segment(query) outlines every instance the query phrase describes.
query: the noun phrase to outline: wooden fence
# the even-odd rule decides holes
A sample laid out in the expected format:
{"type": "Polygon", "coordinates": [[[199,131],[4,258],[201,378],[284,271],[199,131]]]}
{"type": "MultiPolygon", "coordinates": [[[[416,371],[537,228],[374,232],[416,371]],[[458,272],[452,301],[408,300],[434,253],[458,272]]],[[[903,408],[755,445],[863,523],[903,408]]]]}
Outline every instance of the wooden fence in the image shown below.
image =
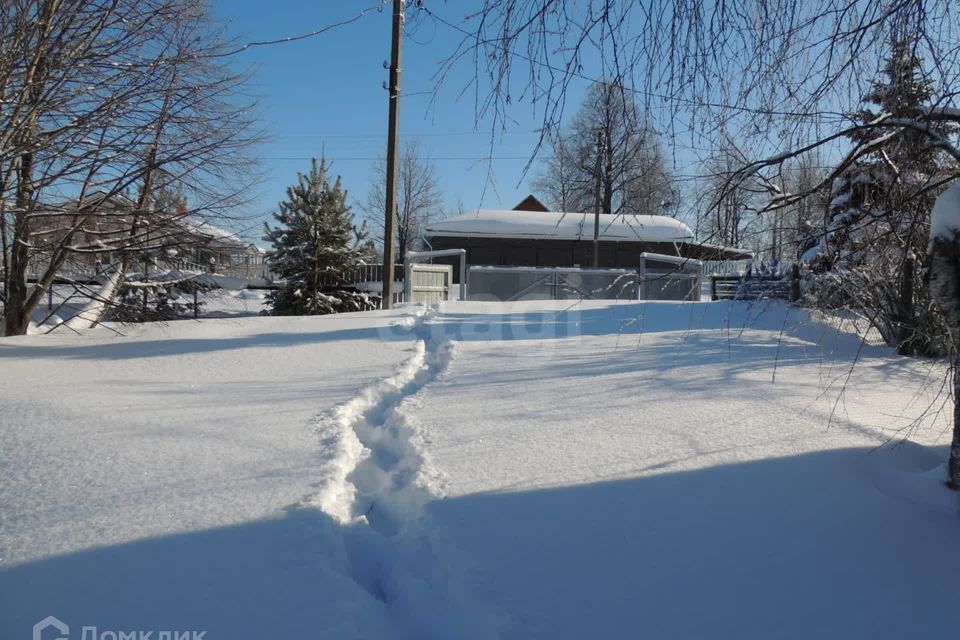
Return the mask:
{"type": "Polygon", "coordinates": [[[770,299],[782,299],[794,302],[800,299],[800,272],[799,267],[795,265],[786,277],[778,278],[744,275],[710,275],[711,300],[745,300],[770,299]]]}
{"type": "MultiPolygon", "coordinates": [[[[331,274],[324,280],[324,284],[336,284],[343,283],[351,285],[368,284],[374,285],[378,284],[382,285],[384,272],[382,264],[368,264],[366,265],[357,265],[349,269],[341,276],[337,274],[331,274]]],[[[404,264],[398,264],[394,266],[394,272],[393,276],[394,282],[403,282],[405,277],[404,264]]]]}

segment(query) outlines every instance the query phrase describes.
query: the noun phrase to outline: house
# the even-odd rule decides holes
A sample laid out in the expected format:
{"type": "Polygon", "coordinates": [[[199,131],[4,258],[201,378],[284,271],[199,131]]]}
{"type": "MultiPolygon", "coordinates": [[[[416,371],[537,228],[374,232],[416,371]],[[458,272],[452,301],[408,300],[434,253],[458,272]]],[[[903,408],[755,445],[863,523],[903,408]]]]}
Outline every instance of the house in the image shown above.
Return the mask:
{"type": "MultiPolygon", "coordinates": [[[[132,264],[142,264],[148,261],[150,268],[207,271],[212,268],[218,272],[245,278],[268,278],[270,274],[266,261],[266,252],[256,245],[199,218],[179,211],[168,214],[153,212],[148,216],[136,216],[136,203],[125,195],[96,193],[88,196],[85,203],[95,202],[96,213],[86,218],[72,234],[70,256],[60,271],[61,275],[78,275],[93,276],[118,263],[132,251],[132,264]]],[[[37,277],[46,267],[47,255],[62,242],[67,229],[77,225],[77,203],[69,202],[33,218],[32,239],[37,250],[31,261],[31,277],[37,277]]]]}
{"type": "MultiPolygon", "coordinates": [[[[428,224],[424,231],[425,240],[432,250],[463,249],[467,250],[467,263],[471,265],[555,267],[590,267],[593,263],[593,243],[596,214],[511,210],[479,210],[428,224]]],[[[642,254],[659,254],[699,260],[745,260],[751,257],[750,253],[741,249],[721,247],[696,241],[690,228],[678,220],[666,216],[599,214],[599,268],[639,268],[642,254]]]]}
{"type": "Polygon", "coordinates": [[[204,221],[186,218],[177,223],[181,226],[183,235],[177,238],[178,245],[183,251],[186,258],[204,267],[210,267],[217,272],[238,277],[255,278],[269,278],[270,274],[266,259],[266,250],[230,232],[204,221]]]}
{"type": "MultiPolygon", "coordinates": [[[[666,216],[650,215],[596,214],[547,211],[532,195],[512,210],[479,210],[428,224],[424,230],[425,243],[434,251],[464,249],[469,272],[468,295],[475,299],[515,300],[530,297],[564,298],[580,296],[688,300],[698,298],[702,261],[750,260],[751,254],[740,249],[717,246],[696,241],[690,228],[680,221],[666,216]],[[598,269],[607,271],[591,271],[596,251],[598,269]]],[[[454,282],[460,282],[464,278],[455,265],[454,282]]],[[[454,263],[453,259],[438,258],[436,262],[454,263]]]]}
{"type": "Polygon", "coordinates": [[[548,212],[549,208],[542,203],[541,201],[531,194],[529,195],[517,205],[514,208],[515,211],[531,211],[548,212]]]}

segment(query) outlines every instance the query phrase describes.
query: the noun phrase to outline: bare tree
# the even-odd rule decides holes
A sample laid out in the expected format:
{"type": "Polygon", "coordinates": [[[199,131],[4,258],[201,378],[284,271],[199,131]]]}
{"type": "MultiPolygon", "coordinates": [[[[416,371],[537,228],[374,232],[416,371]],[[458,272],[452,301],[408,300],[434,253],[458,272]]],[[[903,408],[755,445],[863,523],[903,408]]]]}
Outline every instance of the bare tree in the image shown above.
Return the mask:
{"type": "Polygon", "coordinates": [[[917,35],[917,53],[927,61],[952,100],[958,76],[958,8],[952,0],[826,0],[787,7],[779,0],[748,0],[738,3],[718,3],[705,0],[653,0],[641,4],[608,0],[587,0],[573,4],[556,0],[484,0],[480,9],[453,23],[423,4],[418,7],[464,35],[459,45],[446,61],[447,68],[462,62],[474,65],[477,115],[492,115],[501,126],[508,107],[520,96],[541,106],[547,132],[560,125],[567,92],[575,81],[605,79],[618,81],[670,124],[670,132],[692,127],[701,136],[731,131],[765,137],[778,146],[802,133],[831,131],[846,120],[844,105],[860,99],[877,70],[888,35],[896,28],[917,35]]]}
{"type": "Polygon", "coordinates": [[[780,0],[748,0],[742,3],[718,3],[705,0],[654,0],[642,4],[604,0],[588,0],[574,4],[551,0],[484,0],[482,8],[456,24],[439,16],[426,5],[419,8],[465,36],[445,62],[447,70],[463,61],[476,67],[473,83],[477,117],[490,117],[496,126],[507,126],[507,110],[519,94],[539,107],[543,120],[541,145],[561,126],[569,87],[583,80],[617,82],[637,97],[653,120],[676,141],[688,136],[692,145],[721,147],[732,133],[747,160],[741,174],[763,181],[772,199],[764,211],[789,206],[812,195],[785,191],[779,170],[792,159],[819,151],[843,156],[835,172],[824,177],[826,184],[873,147],[861,144],[849,149],[843,140],[859,131],[899,132],[910,128],[953,156],[956,170],[960,156],[951,140],[938,136],[928,127],[932,121],[960,121],[960,110],[951,107],[960,88],[960,8],[951,0],[823,0],[786,9],[780,0]],[[882,65],[890,33],[915,34],[914,53],[925,60],[930,81],[938,88],[938,100],[924,116],[906,118],[887,113],[870,122],[854,122],[847,111],[866,94],[882,65]]]}
{"type": "Polygon", "coordinates": [[[738,178],[737,171],[742,165],[742,153],[733,145],[729,143],[716,151],[705,163],[707,169],[705,190],[700,199],[698,229],[702,240],[731,247],[743,247],[749,231],[747,227],[756,217],[756,187],[752,181],[738,178]]]}
{"type": "MultiPolygon", "coordinates": [[[[4,4],[0,14],[0,97],[0,241],[3,245],[5,334],[25,333],[32,312],[65,263],[76,257],[106,251],[123,253],[159,249],[170,236],[174,212],[156,210],[150,193],[173,183],[189,195],[196,213],[221,212],[239,199],[249,181],[247,148],[255,138],[250,103],[238,94],[245,76],[229,71],[222,61],[229,47],[201,4],[188,0],[17,0],[4,4]],[[28,272],[36,273],[36,285],[27,287],[28,272]]],[[[113,290],[122,277],[123,268],[108,284],[113,290]]]]}
{"type": "Polygon", "coordinates": [[[618,82],[595,82],[588,92],[581,107],[566,129],[551,134],[548,139],[552,155],[544,161],[534,186],[555,210],[582,212],[593,210],[599,181],[601,213],[661,214],[672,197],[672,183],[657,136],[634,96],[618,82]]]}
{"type": "Polygon", "coordinates": [[[780,209],[765,217],[769,221],[766,225],[769,235],[767,244],[769,258],[775,262],[796,260],[800,253],[801,239],[811,233],[816,234],[822,229],[829,200],[829,190],[821,186],[818,191],[817,186],[822,184],[825,171],[820,165],[820,157],[816,154],[809,154],[784,165],[782,169],[783,175],[782,180],[786,191],[792,193],[810,193],[810,197],[796,202],[791,206],[780,209]]]}
{"type": "MultiPolygon", "coordinates": [[[[418,141],[409,141],[403,146],[398,169],[397,219],[395,225],[398,256],[404,256],[407,251],[420,249],[423,226],[442,211],[443,197],[438,185],[435,166],[428,156],[424,154],[418,141]]],[[[383,247],[385,200],[385,182],[386,164],[384,159],[380,159],[377,164],[364,208],[366,219],[378,245],[383,247]]]]}
{"type": "MultiPolygon", "coordinates": [[[[591,211],[593,207],[593,200],[590,194],[594,188],[591,184],[596,182],[592,178],[586,181],[576,165],[574,150],[570,148],[571,137],[555,132],[550,134],[547,140],[551,153],[541,160],[541,166],[532,184],[533,189],[545,199],[549,209],[562,212],[584,212],[591,211]]],[[[594,156],[599,152],[594,149],[594,156]]]]}

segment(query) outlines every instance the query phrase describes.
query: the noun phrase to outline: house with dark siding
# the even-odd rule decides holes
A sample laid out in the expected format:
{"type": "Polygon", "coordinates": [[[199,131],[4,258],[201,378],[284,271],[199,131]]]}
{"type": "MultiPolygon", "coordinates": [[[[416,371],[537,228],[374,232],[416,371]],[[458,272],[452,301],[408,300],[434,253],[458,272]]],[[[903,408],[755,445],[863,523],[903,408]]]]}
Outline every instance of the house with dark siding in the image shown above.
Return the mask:
{"type": "MultiPolygon", "coordinates": [[[[424,230],[425,242],[431,250],[466,249],[468,265],[544,267],[590,267],[593,263],[593,241],[597,215],[590,213],[550,212],[531,195],[518,206],[526,210],[478,210],[427,224],[424,230]]],[[[599,214],[599,268],[635,269],[641,267],[641,256],[653,254],[698,260],[746,260],[752,258],[750,253],[740,249],[717,246],[696,241],[692,230],[682,222],[668,216],[616,214],[599,214]]]]}

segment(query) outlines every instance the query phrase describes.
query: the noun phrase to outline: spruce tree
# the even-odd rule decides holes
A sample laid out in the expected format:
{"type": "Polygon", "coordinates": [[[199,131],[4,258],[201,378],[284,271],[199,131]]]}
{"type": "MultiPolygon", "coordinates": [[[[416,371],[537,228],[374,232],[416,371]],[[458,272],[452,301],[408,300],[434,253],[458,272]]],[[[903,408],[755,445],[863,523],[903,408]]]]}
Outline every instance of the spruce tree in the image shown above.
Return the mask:
{"type": "MultiPolygon", "coordinates": [[[[819,276],[818,296],[828,304],[855,307],[870,317],[888,342],[906,354],[936,352],[942,330],[932,309],[928,286],[922,277],[926,267],[926,247],[933,201],[942,190],[944,153],[931,144],[929,135],[910,127],[865,127],[850,134],[851,143],[870,143],[873,147],[835,180],[824,225],[809,220],[807,238],[801,245],[801,256],[819,276]]],[[[915,54],[912,39],[898,35],[891,39],[890,53],[885,61],[881,76],[863,98],[868,106],[852,114],[855,121],[866,125],[888,115],[902,121],[916,121],[945,140],[956,134],[955,125],[928,120],[935,89],[924,76],[922,60],[915,54]]]]}
{"type": "Polygon", "coordinates": [[[365,294],[352,290],[345,281],[346,273],[360,262],[362,251],[357,248],[358,233],[353,220],[353,215],[339,177],[331,184],[325,157],[318,162],[314,157],[309,174],[299,174],[297,184],[288,187],[286,201],[279,203],[279,211],[272,214],[277,224],[273,229],[267,224],[264,239],[274,246],[267,256],[281,283],[281,288],[270,293],[268,300],[273,315],[315,315],[371,309],[373,305],[365,294]]]}

